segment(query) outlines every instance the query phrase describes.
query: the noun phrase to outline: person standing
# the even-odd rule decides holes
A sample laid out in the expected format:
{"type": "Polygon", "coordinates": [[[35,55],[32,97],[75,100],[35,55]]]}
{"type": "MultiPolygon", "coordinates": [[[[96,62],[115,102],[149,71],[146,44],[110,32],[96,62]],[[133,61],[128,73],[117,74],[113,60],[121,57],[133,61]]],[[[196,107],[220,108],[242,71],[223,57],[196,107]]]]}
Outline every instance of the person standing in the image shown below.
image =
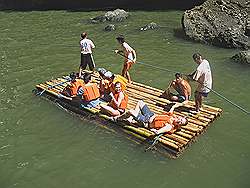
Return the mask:
{"type": "Polygon", "coordinates": [[[123,53],[124,58],[125,56],[124,63],[121,75],[127,78],[129,83],[131,83],[131,78],[129,72],[128,72],[131,67],[135,62],[136,64],[136,53],[134,49],[127,43],[126,44],[125,39],[123,35],[120,35],[116,38],[118,42],[121,45],[122,49],[123,50],[115,50],[115,53],[123,53]]]}
{"type": "Polygon", "coordinates": [[[87,38],[87,34],[88,33],[84,32],[81,35],[80,45],[81,55],[81,60],[79,70],[79,77],[81,77],[82,71],[82,70],[86,69],[87,65],[88,65],[90,70],[93,71],[95,67],[95,65],[92,54],[92,49],[96,47],[92,41],[93,40],[91,40],[87,38]]]}
{"type": "Polygon", "coordinates": [[[202,58],[201,54],[197,53],[195,53],[194,55],[193,53],[193,58],[194,62],[198,64],[196,71],[189,75],[190,78],[198,83],[195,93],[195,111],[198,113],[200,111],[202,104],[203,97],[207,97],[208,95],[208,94],[212,88],[212,78],[211,69],[208,61],[207,60],[202,58]]]}

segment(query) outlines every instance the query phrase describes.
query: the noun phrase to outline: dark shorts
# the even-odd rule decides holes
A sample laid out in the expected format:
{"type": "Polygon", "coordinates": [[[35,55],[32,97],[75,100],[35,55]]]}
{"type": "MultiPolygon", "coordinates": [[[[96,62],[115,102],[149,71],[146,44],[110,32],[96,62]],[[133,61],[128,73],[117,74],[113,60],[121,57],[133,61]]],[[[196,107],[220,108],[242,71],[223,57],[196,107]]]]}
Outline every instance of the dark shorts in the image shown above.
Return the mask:
{"type": "Polygon", "coordinates": [[[150,119],[154,114],[152,111],[151,112],[147,105],[144,105],[142,109],[141,108],[141,113],[138,114],[136,118],[135,116],[135,120],[137,120],[139,122],[144,123],[148,123],[150,119]]]}
{"type": "Polygon", "coordinates": [[[195,94],[198,94],[198,92],[201,96],[206,97],[207,97],[209,93],[201,92],[195,91],[195,94]]]}
{"type": "Polygon", "coordinates": [[[95,64],[93,59],[92,54],[88,53],[90,54],[82,54],[81,52],[81,61],[80,66],[82,69],[86,69],[87,65],[88,65],[90,70],[92,71],[95,67],[95,64]]]}
{"type": "Polygon", "coordinates": [[[189,95],[187,99],[186,98],[186,97],[182,95],[178,94],[175,94],[171,93],[171,95],[178,97],[178,102],[184,102],[185,100],[190,100],[190,96],[189,95]]]}

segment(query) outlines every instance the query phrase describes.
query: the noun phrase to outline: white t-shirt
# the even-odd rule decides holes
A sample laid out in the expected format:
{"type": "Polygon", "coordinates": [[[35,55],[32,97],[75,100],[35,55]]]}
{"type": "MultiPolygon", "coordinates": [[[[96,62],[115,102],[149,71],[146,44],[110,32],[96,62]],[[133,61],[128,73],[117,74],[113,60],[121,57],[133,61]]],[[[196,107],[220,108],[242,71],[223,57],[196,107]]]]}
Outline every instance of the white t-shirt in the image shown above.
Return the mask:
{"type": "Polygon", "coordinates": [[[81,53],[83,54],[87,54],[92,53],[92,48],[95,48],[95,46],[93,42],[89,39],[85,39],[87,38],[83,39],[80,41],[80,45],[81,53]]]}
{"type": "Polygon", "coordinates": [[[212,76],[210,66],[208,61],[204,59],[202,61],[197,68],[195,73],[193,77],[193,79],[199,82],[196,91],[201,92],[208,93],[212,87],[212,76]]]}
{"type": "MultiPolygon", "coordinates": [[[[132,51],[134,51],[132,47],[131,47],[125,42],[123,42],[122,45],[125,51],[125,55],[129,60],[133,60],[134,59],[132,51]]],[[[125,61],[127,61],[126,58],[125,61]]]]}

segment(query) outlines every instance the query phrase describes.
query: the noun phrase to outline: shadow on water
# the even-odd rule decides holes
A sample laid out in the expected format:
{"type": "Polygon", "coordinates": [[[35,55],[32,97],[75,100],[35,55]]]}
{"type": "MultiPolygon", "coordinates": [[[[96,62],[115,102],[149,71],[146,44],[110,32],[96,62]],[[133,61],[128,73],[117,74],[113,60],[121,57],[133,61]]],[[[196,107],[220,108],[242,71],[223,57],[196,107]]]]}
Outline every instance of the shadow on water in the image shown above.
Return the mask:
{"type": "Polygon", "coordinates": [[[153,2],[148,0],[143,1],[123,0],[117,1],[113,0],[107,1],[94,0],[90,1],[77,0],[73,1],[67,0],[52,0],[54,1],[46,0],[36,0],[38,1],[30,0],[25,0],[21,1],[17,0],[2,0],[0,3],[0,10],[13,11],[32,11],[36,10],[39,11],[56,10],[81,11],[105,10],[109,10],[119,8],[127,9],[132,10],[171,10],[171,9],[176,10],[182,10],[189,9],[195,6],[202,4],[206,0],[195,0],[183,1],[161,0],[157,0],[153,2]]]}

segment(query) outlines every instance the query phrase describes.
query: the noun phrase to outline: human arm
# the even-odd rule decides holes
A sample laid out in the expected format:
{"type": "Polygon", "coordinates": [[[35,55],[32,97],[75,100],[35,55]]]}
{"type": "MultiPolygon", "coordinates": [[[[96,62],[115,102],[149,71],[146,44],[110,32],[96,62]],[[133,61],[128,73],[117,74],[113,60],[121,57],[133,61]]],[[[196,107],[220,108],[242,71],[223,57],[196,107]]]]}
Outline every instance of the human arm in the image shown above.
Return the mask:
{"type": "Polygon", "coordinates": [[[169,111],[171,113],[173,113],[174,109],[180,106],[183,106],[185,104],[181,103],[175,103],[171,108],[169,111]]]}
{"type": "Polygon", "coordinates": [[[137,56],[135,50],[132,50],[133,58],[133,63],[136,63],[137,56]]]}
{"type": "Polygon", "coordinates": [[[158,129],[149,129],[152,131],[157,135],[162,134],[167,132],[172,134],[174,131],[173,126],[170,124],[165,124],[165,126],[157,130],[158,129]]]}

